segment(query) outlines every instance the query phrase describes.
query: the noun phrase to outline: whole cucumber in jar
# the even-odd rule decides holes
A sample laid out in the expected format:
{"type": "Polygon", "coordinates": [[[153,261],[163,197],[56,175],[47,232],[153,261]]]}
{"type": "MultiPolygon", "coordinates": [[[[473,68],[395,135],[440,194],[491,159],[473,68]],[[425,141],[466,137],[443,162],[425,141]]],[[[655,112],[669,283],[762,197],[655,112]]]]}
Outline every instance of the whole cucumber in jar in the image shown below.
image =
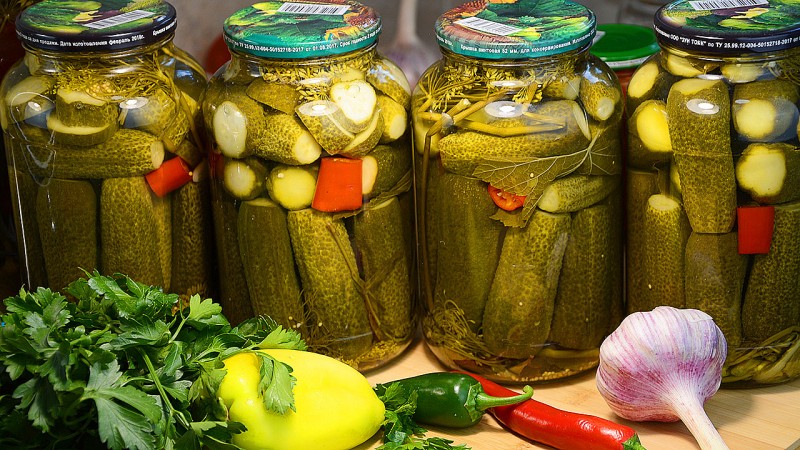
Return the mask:
{"type": "Polygon", "coordinates": [[[644,62],[631,79],[626,106],[630,112],[627,187],[626,283],[628,313],[666,305],[698,309],[710,314],[723,332],[729,345],[721,382],[731,386],[752,386],[781,383],[800,377],[800,313],[800,292],[796,283],[800,250],[794,240],[800,226],[795,213],[800,193],[800,141],[798,135],[800,92],[797,59],[800,49],[800,13],[778,1],[768,0],[745,15],[732,15],[720,5],[678,0],[662,7],[653,19],[661,51],[644,62]],[[763,19],[771,21],[766,34],[763,19]]]}
{"type": "Polygon", "coordinates": [[[234,314],[236,323],[260,314],[271,316],[284,326],[300,331],[311,349],[345,361],[361,370],[383,365],[401,353],[411,341],[415,327],[416,281],[410,260],[415,244],[408,231],[413,229],[413,207],[402,206],[413,200],[409,112],[410,86],[398,67],[375,50],[382,23],[374,9],[351,0],[330,3],[303,0],[296,2],[263,2],[237,11],[227,18],[222,29],[233,58],[211,78],[201,107],[210,142],[210,159],[217,161],[212,168],[212,194],[223,310],[234,314]]]}
{"type": "Polygon", "coordinates": [[[472,371],[495,380],[521,382],[552,380],[580,373],[597,365],[599,344],[622,312],[622,160],[620,135],[623,101],[619,82],[607,64],[587,52],[596,28],[595,15],[581,5],[567,1],[532,2],[519,0],[504,2],[472,2],[445,12],[435,23],[443,58],[423,73],[411,98],[411,121],[414,128],[414,169],[417,191],[418,266],[424,311],[423,332],[427,345],[442,362],[451,368],[472,371]]]}
{"type": "Polygon", "coordinates": [[[187,305],[190,295],[212,296],[215,292],[210,249],[211,226],[206,197],[209,186],[204,140],[199,101],[206,86],[205,74],[199,63],[172,43],[176,24],[176,8],[162,0],[143,2],[127,1],[65,2],[42,0],[25,9],[16,19],[17,32],[27,55],[8,72],[0,88],[0,112],[15,196],[14,208],[18,231],[24,285],[63,290],[68,282],[89,272],[123,273],[137,281],[162,287],[165,291],[177,294],[187,305]]]}

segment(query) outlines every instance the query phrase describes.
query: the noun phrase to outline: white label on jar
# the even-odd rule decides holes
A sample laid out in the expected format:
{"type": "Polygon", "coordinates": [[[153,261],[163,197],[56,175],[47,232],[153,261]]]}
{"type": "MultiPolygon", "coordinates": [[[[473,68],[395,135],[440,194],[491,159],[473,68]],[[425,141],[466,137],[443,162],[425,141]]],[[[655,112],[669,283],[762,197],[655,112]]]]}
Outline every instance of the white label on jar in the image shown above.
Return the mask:
{"type": "Polygon", "coordinates": [[[479,31],[495,35],[506,36],[517,32],[522,29],[515,27],[475,17],[470,17],[458,20],[455,23],[459,25],[479,31]]]}
{"type": "Polygon", "coordinates": [[[736,8],[749,7],[769,4],[769,0],[704,0],[702,1],[689,1],[688,3],[697,11],[701,11],[736,8]]]}
{"type": "Polygon", "coordinates": [[[127,23],[154,15],[154,13],[152,12],[140,10],[135,10],[129,12],[106,18],[97,21],[84,24],[87,27],[97,29],[103,29],[118,25],[127,23]]]}
{"type": "Polygon", "coordinates": [[[282,13],[301,14],[332,15],[344,15],[349,9],[349,5],[310,4],[312,3],[298,3],[286,2],[281,5],[277,11],[282,13]]]}

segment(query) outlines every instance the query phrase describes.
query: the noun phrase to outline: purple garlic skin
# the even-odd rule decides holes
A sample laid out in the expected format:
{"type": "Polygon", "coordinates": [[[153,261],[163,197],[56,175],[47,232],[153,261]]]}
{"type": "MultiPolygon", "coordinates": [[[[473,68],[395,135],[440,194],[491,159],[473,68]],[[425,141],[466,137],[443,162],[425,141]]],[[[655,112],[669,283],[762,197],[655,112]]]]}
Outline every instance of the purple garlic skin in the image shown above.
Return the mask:
{"type": "Polygon", "coordinates": [[[687,407],[686,403],[699,403],[700,408],[720,388],[722,367],[727,354],[727,344],[723,334],[707,313],[693,309],[680,309],[664,306],[660,306],[649,312],[634,313],[625,318],[617,329],[605,339],[600,348],[599,365],[596,377],[597,388],[614,413],[627,420],[672,422],[682,420],[675,412],[687,407]]]}

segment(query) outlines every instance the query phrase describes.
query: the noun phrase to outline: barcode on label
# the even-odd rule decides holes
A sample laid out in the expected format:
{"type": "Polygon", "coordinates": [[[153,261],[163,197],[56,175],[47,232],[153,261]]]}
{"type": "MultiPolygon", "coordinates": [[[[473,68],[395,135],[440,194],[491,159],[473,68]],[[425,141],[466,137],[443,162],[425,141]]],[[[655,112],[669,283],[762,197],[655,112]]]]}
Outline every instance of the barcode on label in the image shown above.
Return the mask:
{"type": "Polygon", "coordinates": [[[768,0],[703,0],[701,1],[689,1],[689,3],[695,11],[701,11],[736,8],[750,7],[769,4],[768,0]]]}
{"type": "Polygon", "coordinates": [[[455,23],[462,26],[483,32],[503,36],[507,36],[521,30],[515,27],[475,17],[469,17],[455,21],[455,23]]]}
{"type": "Polygon", "coordinates": [[[349,9],[349,5],[336,5],[318,4],[285,2],[278,10],[278,12],[296,14],[306,14],[329,15],[344,15],[349,9]]]}
{"type": "Polygon", "coordinates": [[[118,25],[135,21],[155,14],[156,13],[140,10],[135,10],[129,12],[85,24],[86,27],[97,29],[103,29],[118,25]]]}

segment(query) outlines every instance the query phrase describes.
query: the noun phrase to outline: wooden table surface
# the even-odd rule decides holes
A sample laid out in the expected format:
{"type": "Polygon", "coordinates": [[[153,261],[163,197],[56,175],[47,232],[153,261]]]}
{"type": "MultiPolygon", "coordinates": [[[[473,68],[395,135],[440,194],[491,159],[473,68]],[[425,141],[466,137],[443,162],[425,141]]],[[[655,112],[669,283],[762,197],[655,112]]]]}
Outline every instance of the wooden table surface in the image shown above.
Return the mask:
{"type": "MultiPolygon", "coordinates": [[[[753,389],[721,389],[705,405],[706,411],[731,450],[753,450],[800,449],[800,379],[787,384],[753,389]]],[[[595,387],[594,371],[576,377],[548,384],[534,385],[534,398],[560,409],[594,415],[627,424],[637,430],[645,447],[649,450],[690,450],[699,448],[683,423],[630,422],[616,417],[607,406],[595,387]]],[[[474,450],[517,450],[550,448],[519,437],[502,427],[487,413],[477,426],[462,430],[452,430],[430,427],[429,436],[440,436],[452,439],[457,443],[470,445],[474,450]]],[[[386,366],[366,373],[367,378],[374,384],[435,371],[447,370],[421,342],[417,341],[402,355],[386,366]]],[[[379,434],[356,450],[375,449],[379,444],[379,434]]]]}

